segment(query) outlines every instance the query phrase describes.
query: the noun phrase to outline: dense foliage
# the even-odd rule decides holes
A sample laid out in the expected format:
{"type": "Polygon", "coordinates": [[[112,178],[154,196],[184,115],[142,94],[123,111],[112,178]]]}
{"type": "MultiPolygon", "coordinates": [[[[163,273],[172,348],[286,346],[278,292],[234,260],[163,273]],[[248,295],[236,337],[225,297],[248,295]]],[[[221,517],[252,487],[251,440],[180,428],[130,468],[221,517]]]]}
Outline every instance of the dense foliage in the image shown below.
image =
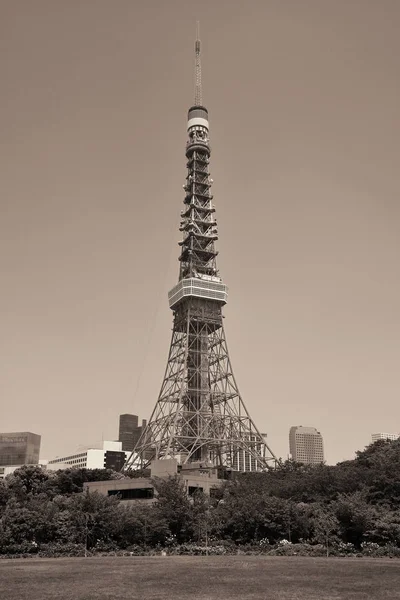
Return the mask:
{"type": "Polygon", "coordinates": [[[274,472],[238,474],[219,489],[216,497],[209,498],[199,493],[188,499],[180,479],[154,480],[158,495],[156,503],[148,504],[142,502],[122,503],[117,498],[83,492],[83,482],[122,477],[113,471],[76,469],[48,473],[39,467],[22,467],[0,483],[0,554],[24,553],[58,549],[60,553],[81,553],[86,548],[91,551],[107,551],[128,550],[137,552],[154,547],[174,549],[183,548],[188,544],[201,549],[205,543],[212,548],[256,546],[262,548],[282,548],[295,544],[317,547],[363,549],[366,553],[379,546],[400,547],[400,440],[391,442],[380,441],[357,453],[355,460],[343,462],[335,466],[305,466],[289,461],[282,463],[274,472]]]}

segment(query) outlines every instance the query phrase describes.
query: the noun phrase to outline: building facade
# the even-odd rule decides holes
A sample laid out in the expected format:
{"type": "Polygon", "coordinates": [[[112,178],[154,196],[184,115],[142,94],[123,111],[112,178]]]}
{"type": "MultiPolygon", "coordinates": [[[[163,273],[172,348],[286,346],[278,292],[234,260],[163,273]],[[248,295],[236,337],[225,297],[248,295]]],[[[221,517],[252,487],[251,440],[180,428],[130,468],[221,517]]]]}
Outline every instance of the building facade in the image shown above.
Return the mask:
{"type": "Polygon", "coordinates": [[[21,464],[20,466],[7,466],[9,467],[1,466],[0,469],[0,480],[4,479],[9,475],[11,474],[16,470],[20,468],[21,468],[21,464]]]}
{"type": "Polygon", "coordinates": [[[238,471],[249,472],[259,471],[263,470],[263,465],[258,458],[260,456],[265,456],[267,453],[267,434],[265,433],[260,434],[265,441],[265,443],[261,443],[256,435],[250,436],[248,435],[246,439],[248,443],[247,443],[246,447],[239,449],[234,455],[232,463],[233,469],[238,471]]]}
{"type": "Polygon", "coordinates": [[[147,424],[147,421],[143,419],[141,425],[139,425],[139,419],[137,415],[129,414],[122,414],[119,418],[119,440],[122,444],[122,450],[131,452],[134,448],[147,424]]]}
{"type": "Polygon", "coordinates": [[[129,452],[122,451],[122,442],[116,441],[104,441],[101,448],[91,448],[78,452],[49,460],[47,464],[47,470],[56,470],[70,468],[104,469],[105,468],[120,471],[129,455],[129,452]]]}
{"type": "Polygon", "coordinates": [[[174,459],[162,459],[153,461],[150,466],[150,477],[139,477],[105,481],[87,482],[84,483],[84,490],[88,490],[91,493],[96,492],[106,496],[116,496],[122,501],[135,501],[154,502],[157,496],[157,492],[153,483],[152,478],[166,479],[169,477],[177,477],[182,483],[187,496],[192,496],[197,492],[201,492],[212,498],[223,482],[223,478],[221,478],[217,468],[194,463],[182,465],[178,465],[178,460],[174,459]]]}
{"type": "Polygon", "coordinates": [[[134,446],[133,445],[133,432],[138,426],[138,416],[131,414],[121,414],[119,417],[119,435],[118,439],[122,444],[122,449],[125,451],[132,451],[134,446]]]}
{"type": "Polygon", "coordinates": [[[372,444],[373,443],[379,440],[389,440],[393,441],[399,438],[399,434],[391,433],[373,433],[371,436],[372,440],[372,444]]]}
{"type": "Polygon", "coordinates": [[[324,462],[324,458],[323,439],[321,433],[313,427],[291,426],[289,434],[289,445],[291,457],[295,462],[307,464],[319,464],[324,462]]]}
{"type": "Polygon", "coordinates": [[[41,436],[30,432],[14,432],[10,433],[0,433],[0,467],[21,466],[27,464],[35,465],[39,463],[41,436]]]}

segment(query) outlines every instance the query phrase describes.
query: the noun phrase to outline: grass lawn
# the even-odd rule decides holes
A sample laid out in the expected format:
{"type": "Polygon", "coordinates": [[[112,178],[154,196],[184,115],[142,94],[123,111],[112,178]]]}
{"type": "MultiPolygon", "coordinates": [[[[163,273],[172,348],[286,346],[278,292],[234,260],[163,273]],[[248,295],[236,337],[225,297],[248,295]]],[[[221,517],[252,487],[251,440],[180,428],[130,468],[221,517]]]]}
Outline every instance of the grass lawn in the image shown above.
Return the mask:
{"type": "Polygon", "coordinates": [[[205,557],[116,557],[41,559],[14,559],[0,560],[0,600],[120,600],[140,599],[147,600],[233,600],[237,599],[268,600],[373,600],[400,598],[400,561],[395,559],[318,558],[294,557],[225,556],[205,557]]]}

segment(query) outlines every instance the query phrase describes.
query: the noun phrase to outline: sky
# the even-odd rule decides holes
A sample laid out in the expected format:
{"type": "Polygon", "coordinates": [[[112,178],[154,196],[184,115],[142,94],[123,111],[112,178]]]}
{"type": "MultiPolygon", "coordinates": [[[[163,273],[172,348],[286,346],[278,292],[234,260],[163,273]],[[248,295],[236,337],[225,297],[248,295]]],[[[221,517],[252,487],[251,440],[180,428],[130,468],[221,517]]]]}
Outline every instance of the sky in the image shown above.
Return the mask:
{"type": "Polygon", "coordinates": [[[31,431],[42,435],[41,459],[50,459],[118,436],[118,415],[127,411],[148,419],[156,402],[168,355],[172,322],[166,294],[178,278],[179,217],[183,199],[187,110],[194,98],[194,44],[196,20],[200,20],[204,103],[209,110],[212,152],[210,168],[219,229],[219,269],[229,289],[225,328],[232,365],[244,401],[259,430],[268,433],[269,444],[275,455],[287,458],[289,428],[293,425],[315,426],[323,435],[327,464],[348,459],[370,442],[371,432],[400,432],[400,283],[399,279],[400,225],[400,124],[399,35],[400,3],[396,0],[217,0],[137,0],[4,0],[0,6],[0,158],[3,173],[0,184],[0,432],[31,431]]]}

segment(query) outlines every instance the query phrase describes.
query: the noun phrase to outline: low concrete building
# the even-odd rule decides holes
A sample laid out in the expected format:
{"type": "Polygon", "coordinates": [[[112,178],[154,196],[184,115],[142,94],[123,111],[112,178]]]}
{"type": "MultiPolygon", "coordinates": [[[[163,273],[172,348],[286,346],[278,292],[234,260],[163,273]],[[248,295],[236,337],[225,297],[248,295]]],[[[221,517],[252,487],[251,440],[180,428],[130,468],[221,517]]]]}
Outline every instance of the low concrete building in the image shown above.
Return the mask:
{"type": "Polygon", "coordinates": [[[39,465],[35,463],[35,464],[18,465],[10,466],[5,466],[7,467],[0,466],[0,480],[6,478],[7,476],[24,467],[38,467],[38,466],[44,469],[46,468],[44,464],[45,461],[39,461],[39,465]]]}
{"type": "Polygon", "coordinates": [[[7,475],[11,474],[16,470],[22,467],[20,466],[9,466],[3,467],[5,466],[0,466],[0,479],[6,479],[4,478],[8,476],[7,475]]]}
{"type": "Polygon", "coordinates": [[[139,478],[91,482],[84,483],[84,490],[89,490],[89,492],[96,492],[108,496],[117,496],[123,501],[138,500],[147,502],[152,501],[156,498],[157,493],[151,480],[157,477],[163,479],[177,475],[182,481],[188,496],[192,496],[196,491],[200,491],[207,495],[212,497],[216,490],[222,483],[223,479],[219,478],[217,468],[198,463],[185,464],[178,467],[178,461],[175,459],[164,459],[151,462],[150,477],[139,477],[139,478]]]}

